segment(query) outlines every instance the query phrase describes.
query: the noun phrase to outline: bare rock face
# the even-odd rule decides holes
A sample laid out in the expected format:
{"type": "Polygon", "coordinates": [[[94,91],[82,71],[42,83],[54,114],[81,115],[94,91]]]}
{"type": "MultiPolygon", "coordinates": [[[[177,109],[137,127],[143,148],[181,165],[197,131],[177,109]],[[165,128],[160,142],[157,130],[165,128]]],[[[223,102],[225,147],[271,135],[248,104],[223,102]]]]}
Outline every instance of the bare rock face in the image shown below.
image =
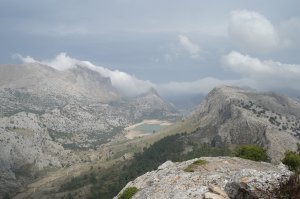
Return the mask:
{"type": "Polygon", "coordinates": [[[290,150],[294,151],[297,150],[297,144],[300,140],[300,102],[283,95],[272,93],[263,93],[241,88],[225,86],[214,88],[193,113],[185,119],[184,125],[195,130],[194,136],[196,140],[210,144],[214,146],[225,146],[234,147],[238,145],[251,144],[257,144],[267,149],[268,154],[273,162],[279,162],[283,157],[285,151],[290,150]]]}
{"type": "Polygon", "coordinates": [[[204,199],[222,199],[235,198],[239,199],[246,198],[277,198],[279,189],[281,185],[287,183],[292,174],[283,164],[275,165],[263,162],[256,162],[239,158],[223,157],[202,157],[204,158],[190,160],[185,162],[175,163],[168,161],[162,165],[156,170],[145,174],[128,183],[119,194],[129,187],[137,187],[139,191],[133,196],[133,199],[152,199],[159,198],[186,199],[191,198],[204,199]],[[186,168],[193,163],[195,164],[193,172],[189,172],[186,168]],[[202,164],[196,165],[194,162],[201,159],[202,164]]]}

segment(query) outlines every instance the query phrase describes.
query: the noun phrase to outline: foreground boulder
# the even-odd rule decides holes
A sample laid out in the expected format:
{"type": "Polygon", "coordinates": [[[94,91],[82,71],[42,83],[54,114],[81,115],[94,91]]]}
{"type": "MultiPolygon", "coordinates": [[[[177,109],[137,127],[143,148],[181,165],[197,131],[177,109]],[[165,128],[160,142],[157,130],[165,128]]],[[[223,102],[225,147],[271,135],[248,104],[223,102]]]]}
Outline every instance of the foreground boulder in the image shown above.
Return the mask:
{"type": "Polygon", "coordinates": [[[273,165],[269,163],[252,161],[238,158],[226,157],[202,157],[204,158],[190,160],[185,162],[175,163],[168,161],[163,164],[156,170],[145,174],[128,183],[115,199],[120,196],[126,188],[135,187],[139,190],[132,198],[141,198],[145,199],[164,198],[180,199],[189,198],[207,198],[215,199],[238,198],[278,198],[280,188],[284,185],[288,183],[293,173],[288,170],[282,163],[278,165],[273,165]]]}

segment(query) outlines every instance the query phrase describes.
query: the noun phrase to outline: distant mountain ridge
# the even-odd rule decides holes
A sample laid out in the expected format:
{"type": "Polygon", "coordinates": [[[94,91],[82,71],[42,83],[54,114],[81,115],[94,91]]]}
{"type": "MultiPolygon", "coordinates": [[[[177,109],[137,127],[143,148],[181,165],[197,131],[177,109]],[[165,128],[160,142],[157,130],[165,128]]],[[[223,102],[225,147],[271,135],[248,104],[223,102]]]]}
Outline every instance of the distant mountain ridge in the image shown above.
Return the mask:
{"type": "Polygon", "coordinates": [[[13,65],[0,65],[0,87],[3,88],[19,89],[36,94],[45,95],[47,94],[80,97],[82,96],[88,98],[95,99],[102,102],[108,102],[119,98],[120,96],[116,89],[112,86],[109,78],[105,77],[94,71],[84,66],[78,66],[63,71],[59,71],[48,66],[37,63],[27,63],[29,64],[13,65]]]}
{"type": "Polygon", "coordinates": [[[77,65],[64,71],[58,71],[48,66],[37,63],[16,65],[0,65],[0,170],[3,174],[0,179],[0,193],[20,188],[29,176],[33,177],[37,171],[46,168],[67,166],[81,161],[79,157],[74,153],[74,149],[86,149],[96,147],[108,141],[121,132],[124,127],[144,119],[164,119],[177,117],[177,111],[170,103],[160,97],[156,91],[151,90],[144,95],[132,98],[125,97],[116,89],[112,86],[110,78],[104,77],[99,73],[84,66],[77,65]]]}

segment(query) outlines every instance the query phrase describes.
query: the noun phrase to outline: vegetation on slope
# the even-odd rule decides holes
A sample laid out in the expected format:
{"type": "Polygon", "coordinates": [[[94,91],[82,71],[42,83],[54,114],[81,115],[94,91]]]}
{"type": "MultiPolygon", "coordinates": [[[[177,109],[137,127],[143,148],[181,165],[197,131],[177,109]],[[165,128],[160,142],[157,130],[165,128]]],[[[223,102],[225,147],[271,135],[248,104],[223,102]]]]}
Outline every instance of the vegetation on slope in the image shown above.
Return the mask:
{"type": "Polygon", "coordinates": [[[285,156],[281,162],[288,166],[289,169],[294,172],[294,174],[288,183],[289,184],[283,185],[282,185],[280,190],[279,190],[282,197],[283,198],[290,198],[295,199],[300,198],[300,181],[299,177],[300,171],[300,146],[298,143],[298,152],[291,151],[287,151],[285,154],[285,156]]]}
{"type": "Polygon", "coordinates": [[[198,167],[199,166],[204,165],[208,163],[206,160],[197,160],[195,161],[183,170],[186,172],[194,172],[198,167]]]}
{"type": "Polygon", "coordinates": [[[256,145],[243,145],[238,147],[233,151],[233,155],[237,157],[238,157],[255,161],[268,161],[268,157],[265,149],[256,145]]]}
{"type": "Polygon", "coordinates": [[[118,198],[119,199],[130,199],[132,198],[134,194],[138,192],[138,189],[135,187],[129,187],[125,189],[118,198]]]}
{"type": "Polygon", "coordinates": [[[291,151],[287,151],[285,154],[285,156],[283,160],[282,161],[284,164],[288,166],[291,171],[295,171],[294,172],[299,174],[300,172],[300,154],[296,152],[291,151]]]}
{"type": "Polygon", "coordinates": [[[182,161],[203,156],[221,156],[230,155],[230,150],[225,147],[221,148],[214,147],[204,144],[197,143],[185,133],[165,137],[152,145],[148,148],[144,148],[143,152],[134,154],[134,159],[118,163],[102,172],[96,173],[98,172],[93,173],[95,179],[93,184],[90,182],[90,178],[77,177],[61,186],[60,192],[75,190],[84,185],[91,184],[91,191],[89,197],[90,199],[99,198],[111,198],[117,195],[120,191],[128,182],[145,173],[146,172],[157,169],[158,166],[168,160],[175,161],[182,161]]]}

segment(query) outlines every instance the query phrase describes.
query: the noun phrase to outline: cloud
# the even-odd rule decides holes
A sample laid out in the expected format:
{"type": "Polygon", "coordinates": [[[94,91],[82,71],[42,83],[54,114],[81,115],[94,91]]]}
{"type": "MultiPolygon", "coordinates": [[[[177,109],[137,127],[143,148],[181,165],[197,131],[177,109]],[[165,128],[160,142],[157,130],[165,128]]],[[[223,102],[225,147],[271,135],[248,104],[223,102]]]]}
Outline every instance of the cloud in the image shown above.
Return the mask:
{"type": "Polygon", "coordinates": [[[300,84],[300,65],[294,64],[287,64],[270,60],[261,60],[232,50],[229,54],[222,57],[222,63],[226,66],[225,68],[241,76],[234,78],[220,79],[213,77],[207,77],[193,81],[181,82],[170,82],[156,86],[160,92],[167,96],[172,96],[196,94],[207,94],[212,89],[217,86],[223,85],[227,85],[243,87],[249,87],[260,90],[285,90],[289,89],[294,90],[300,90],[299,86],[300,84]]]}
{"type": "Polygon", "coordinates": [[[59,53],[54,59],[48,60],[43,60],[39,61],[33,58],[28,56],[24,57],[18,54],[14,55],[14,57],[19,59],[23,62],[28,63],[32,63],[36,62],[50,66],[55,69],[61,71],[67,70],[67,69],[76,67],[78,65],[86,67],[99,73],[103,76],[111,78],[112,85],[125,95],[131,96],[135,96],[144,93],[150,89],[150,88],[155,86],[153,83],[147,80],[141,80],[134,76],[118,70],[111,70],[107,68],[100,66],[95,65],[88,61],[81,61],[70,57],[65,53],[59,53]]]}
{"type": "Polygon", "coordinates": [[[13,60],[14,59],[18,59],[25,63],[32,63],[39,62],[33,58],[29,56],[23,57],[23,56],[19,54],[16,54],[12,55],[13,60]]]}
{"type": "Polygon", "coordinates": [[[98,72],[105,77],[109,77],[111,80],[113,86],[117,88],[120,92],[129,96],[135,96],[146,92],[151,88],[156,86],[153,83],[148,80],[141,80],[134,76],[124,72],[117,70],[111,70],[104,67],[98,66],[95,65],[88,61],[82,61],[81,64],[86,66],[93,70],[97,71],[98,72]]]}
{"type": "Polygon", "coordinates": [[[134,96],[146,92],[152,87],[156,88],[162,95],[167,97],[184,95],[207,94],[212,89],[217,86],[223,85],[227,85],[247,87],[251,87],[260,90],[269,90],[288,89],[299,90],[300,78],[300,65],[292,64],[287,64],[270,60],[263,60],[239,53],[241,52],[232,51],[229,54],[222,57],[222,62],[225,66],[225,68],[241,76],[234,79],[230,78],[224,79],[220,79],[213,77],[207,77],[192,81],[177,82],[173,81],[161,84],[155,84],[150,81],[138,79],[137,77],[118,70],[113,70],[100,66],[95,65],[88,61],[81,61],[68,56],[66,53],[61,53],[51,60],[43,60],[39,61],[29,56],[25,57],[17,54],[14,57],[18,58],[24,62],[29,63],[36,62],[51,66],[57,70],[63,71],[77,66],[78,65],[86,67],[99,73],[105,77],[109,77],[111,79],[112,85],[127,96],[134,96]]]}
{"type": "Polygon", "coordinates": [[[252,80],[252,82],[256,82],[256,84],[251,86],[256,88],[273,89],[284,88],[288,88],[292,89],[299,90],[300,78],[300,65],[292,64],[287,64],[270,60],[261,60],[257,58],[250,57],[249,55],[244,55],[238,52],[233,51],[222,58],[222,62],[227,66],[227,68],[234,72],[240,74],[244,78],[252,80]]]}
{"type": "Polygon", "coordinates": [[[198,58],[201,51],[200,47],[196,44],[192,42],[189,38],[183,35],[178,35],[179,44],[190,54],[192,58],[198,58]]]}
{"type": "Polygon", "coordinates": [[[231,12],[231,16],[228,29],[229,35],[233,40],[238,42],[244,47],[252,50],[266,52],[272,51],[280,46],[280,41],[279,36],[275,28],[271,22],[267,18],[261,14],[256,12],[245,10],[236,10],[231,12]]]}

